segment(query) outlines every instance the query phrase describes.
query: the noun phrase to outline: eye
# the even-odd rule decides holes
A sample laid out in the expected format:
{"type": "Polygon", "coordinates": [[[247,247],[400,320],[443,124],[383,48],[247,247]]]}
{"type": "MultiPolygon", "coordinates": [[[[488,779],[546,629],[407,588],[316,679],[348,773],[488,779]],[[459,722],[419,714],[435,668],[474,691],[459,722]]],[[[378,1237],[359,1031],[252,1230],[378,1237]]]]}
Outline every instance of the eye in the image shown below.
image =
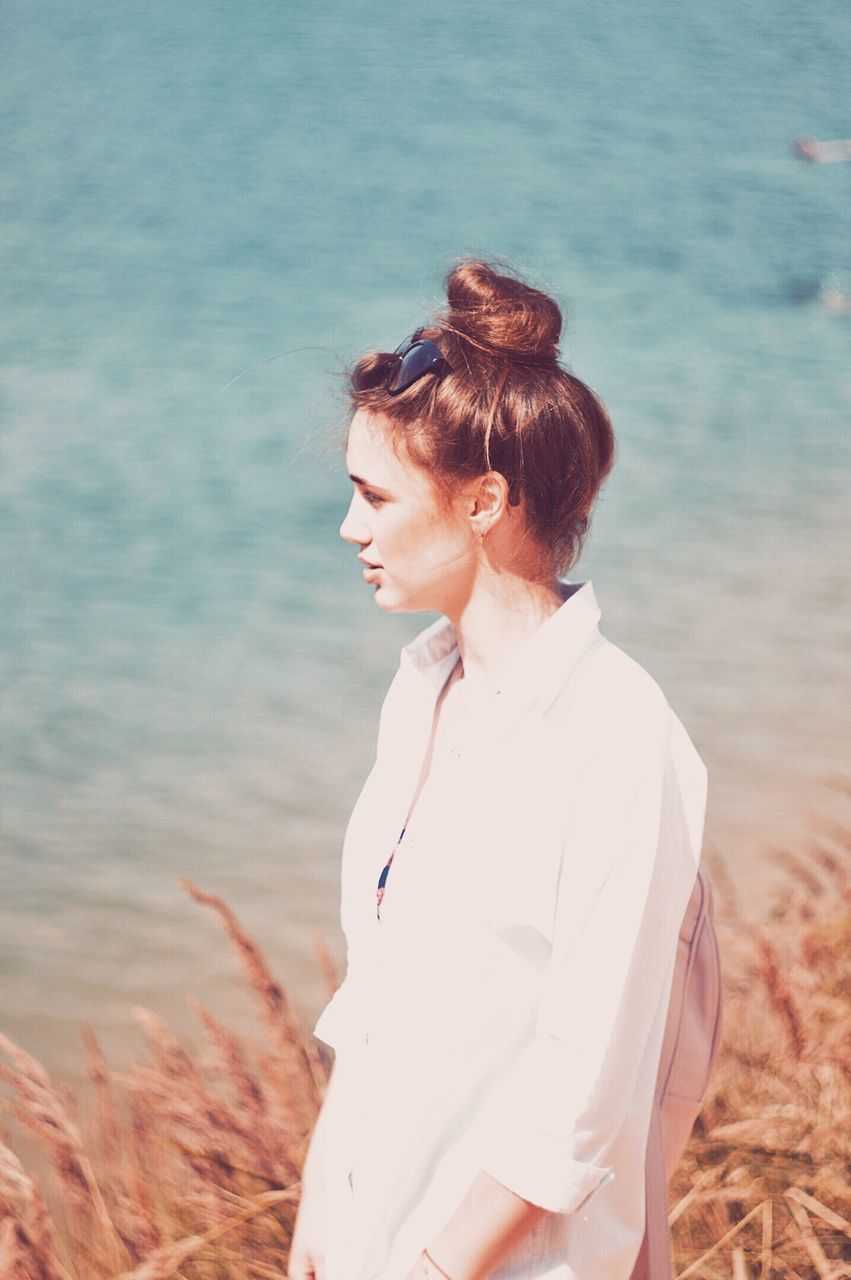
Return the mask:
{"type": "Polygon", "coordinates": [[[362,495],[365,501],[372,507],[378,507],[384,502],[383,498],[367,488],[362,490],[362,495]]]}

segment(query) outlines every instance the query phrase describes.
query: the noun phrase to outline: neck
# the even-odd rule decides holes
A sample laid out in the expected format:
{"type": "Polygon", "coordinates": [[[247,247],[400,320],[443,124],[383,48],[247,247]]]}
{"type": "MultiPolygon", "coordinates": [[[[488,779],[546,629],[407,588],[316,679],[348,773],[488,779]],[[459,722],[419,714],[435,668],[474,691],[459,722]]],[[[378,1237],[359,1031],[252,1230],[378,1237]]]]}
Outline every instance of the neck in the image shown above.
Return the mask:
{"type": "Polygon", "coordinates": [[[555,575],[533,580],[503,572],[498,574],[480,576],[469,596],[455,614],[449,614],[455,630],[463,666],[464,679],[475,685],[495,685],[516,652],[562,604],[564,598],[555,575]]]}

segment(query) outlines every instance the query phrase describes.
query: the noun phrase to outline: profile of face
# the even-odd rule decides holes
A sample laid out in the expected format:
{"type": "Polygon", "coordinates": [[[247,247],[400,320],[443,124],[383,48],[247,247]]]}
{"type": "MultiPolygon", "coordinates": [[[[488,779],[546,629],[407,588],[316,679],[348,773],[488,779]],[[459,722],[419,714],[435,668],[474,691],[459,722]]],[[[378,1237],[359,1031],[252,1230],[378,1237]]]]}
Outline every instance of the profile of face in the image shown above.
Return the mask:
{"type": "Polygon", "coordinates": [[[365,581],[375,586],[375,602],[385,611],[424,611],[451,612],[470,592],[479,556],[474,502],[462,486],[449,500],[437,490],[428,472],[395,450],[380,417],[361,409],[355,413],[349,429],[346,454],[347,469],[355,490],[339,532],[343,539],[358,548],[365,581]]]}

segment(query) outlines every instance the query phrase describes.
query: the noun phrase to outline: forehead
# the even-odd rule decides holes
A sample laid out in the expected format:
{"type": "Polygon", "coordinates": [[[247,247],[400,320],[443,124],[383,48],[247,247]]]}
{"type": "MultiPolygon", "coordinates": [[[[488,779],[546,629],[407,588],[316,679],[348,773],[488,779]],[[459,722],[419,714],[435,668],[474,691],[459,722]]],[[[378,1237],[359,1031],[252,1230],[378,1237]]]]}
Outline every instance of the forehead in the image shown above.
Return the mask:
{"type": "Polygon", "coordinates": [[[408,457],[404,449],[394,448],[391,425],[379,416],[360,409],[354,414],[348,431],[346,453],[347,472],[371,485],[389,489],[422,492],[431,491],[432,487],[428,474],[408,457]]]}

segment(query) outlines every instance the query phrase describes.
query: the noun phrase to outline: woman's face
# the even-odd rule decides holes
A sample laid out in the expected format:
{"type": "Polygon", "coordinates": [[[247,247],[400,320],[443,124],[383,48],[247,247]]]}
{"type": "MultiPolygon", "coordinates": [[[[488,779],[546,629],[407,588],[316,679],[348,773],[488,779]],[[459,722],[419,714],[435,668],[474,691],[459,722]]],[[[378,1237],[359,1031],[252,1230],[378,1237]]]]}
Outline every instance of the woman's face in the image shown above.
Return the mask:
{"type": "Polygon", "coordinates": [[[386,611],[435,611],[452,614],[470,593],[477,560],[477,538],[464,513],[470,501],[462,491],[448,503],[438,494],[427,472],[395,451],[380,418],[360,409],[353,417],[348,434],[346,464],[355,491],[340,530],[341,537],[358,548],[365,581],[375,586],[375,602],[386,611]]]}

